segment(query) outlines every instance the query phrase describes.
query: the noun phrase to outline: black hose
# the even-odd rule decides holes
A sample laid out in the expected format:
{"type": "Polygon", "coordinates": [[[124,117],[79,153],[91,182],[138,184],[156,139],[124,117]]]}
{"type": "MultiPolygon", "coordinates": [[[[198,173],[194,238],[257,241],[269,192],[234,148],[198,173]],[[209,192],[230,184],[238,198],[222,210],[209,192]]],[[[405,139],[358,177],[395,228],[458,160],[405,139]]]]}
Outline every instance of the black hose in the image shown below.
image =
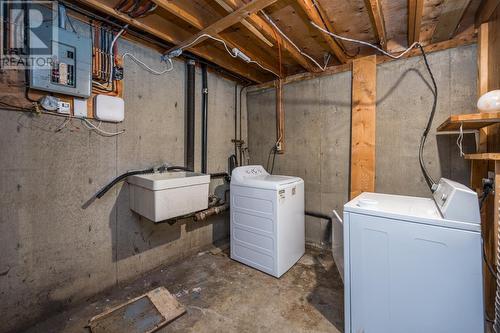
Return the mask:
{"type": "Polygon", "coordinates": [[[426,127],[423,133],[420,141],[419,152],[419,159],[420,167],[424,176],[425,180],[432,192],[435,191],[434,187],[436,184],[434,180],[430,175],[425,165],[424,158],[424,149],[426,140],[429,132],[432,125],[436,110],[438,98],[438,90],[436,82],[433,74],[429,64],[427,58],[426,54],[422,45],[418,44],[423,58],[425,63],[426,68],[431,78],[433,86],[433,96],[434,96],[432,108],[426,127]]]}
{"type": "Polygon", "coordinates": [[[119,182],[126,178],[130,176],[144,174],[153,173],[155,169],[151,168],[148,168],[150,169],[139,170],[127,172],[119,176],[114,179],[103,188],[96,194],[96,197],[100,199],[106,193],[119,182]]]}

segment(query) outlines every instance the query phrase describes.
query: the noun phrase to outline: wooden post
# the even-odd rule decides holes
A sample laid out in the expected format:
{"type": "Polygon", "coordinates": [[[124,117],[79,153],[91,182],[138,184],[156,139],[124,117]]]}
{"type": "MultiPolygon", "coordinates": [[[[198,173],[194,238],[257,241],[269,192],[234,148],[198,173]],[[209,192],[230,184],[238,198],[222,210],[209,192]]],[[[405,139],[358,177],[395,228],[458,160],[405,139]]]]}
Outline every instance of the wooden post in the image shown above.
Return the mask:
{"type": "Polygon", "coordinates": [[[351,163],[350,196],[351,199],[366,191],[375,191],[375,142],[376,120],[376,55],[355,59],[352,64],[352,96],[351,163]]]}

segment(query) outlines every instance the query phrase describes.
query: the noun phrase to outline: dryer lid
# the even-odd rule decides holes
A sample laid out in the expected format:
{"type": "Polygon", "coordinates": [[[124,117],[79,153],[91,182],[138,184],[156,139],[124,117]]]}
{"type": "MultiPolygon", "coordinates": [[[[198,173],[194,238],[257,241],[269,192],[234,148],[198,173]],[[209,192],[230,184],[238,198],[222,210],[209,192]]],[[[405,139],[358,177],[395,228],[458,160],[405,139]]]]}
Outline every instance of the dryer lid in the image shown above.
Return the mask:
{"type": "Polygon", "coordinates": [[[302,179],[298,177],[288,176],[270,175],[262,166],[256,165],[244,166],[233,169],[231,180],[231,185],[235,186],[239,186],[274,190],[293,183],[302,182],[302,179]]]}

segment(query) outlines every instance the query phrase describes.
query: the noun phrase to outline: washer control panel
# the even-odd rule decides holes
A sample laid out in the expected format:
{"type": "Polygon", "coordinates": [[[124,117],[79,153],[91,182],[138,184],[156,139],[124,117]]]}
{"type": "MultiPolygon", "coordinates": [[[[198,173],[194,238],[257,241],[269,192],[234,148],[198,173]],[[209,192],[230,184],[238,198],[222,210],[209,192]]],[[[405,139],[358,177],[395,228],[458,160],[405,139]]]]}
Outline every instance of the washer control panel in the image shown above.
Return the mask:
{"type": "Polygon", "coordinates": [[[265,169],[262,166],[258,165],[251,165],[247,166],[243,166],[235,168],[232,173],[232,179],[238,180],[242,180],[246,178],[252,177],[263,176],[269,175],[265,169]]]}
{"type": "Polygon", "coordinates": [[[447,219],[480,224],[480,217],[478,199],[477,193],[463,185],[445,178],[441,178],[439,182],[438,187],[433,194],[433,198],[443,217],[447,219]]]}

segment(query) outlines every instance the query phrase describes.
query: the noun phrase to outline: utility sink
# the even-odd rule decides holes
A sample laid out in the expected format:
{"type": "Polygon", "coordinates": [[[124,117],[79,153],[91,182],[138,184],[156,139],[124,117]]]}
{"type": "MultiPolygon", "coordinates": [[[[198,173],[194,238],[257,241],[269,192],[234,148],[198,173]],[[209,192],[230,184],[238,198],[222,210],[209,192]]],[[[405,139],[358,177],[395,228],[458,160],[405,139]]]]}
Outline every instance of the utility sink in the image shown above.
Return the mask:
{"type": "Polygon", "coordinates": [[[173,172],[155,173],[128,177],[128,182],[130,185],[130,209],[152,221],[157,222],[185,215],[208,208],[208,203],[210,176],[201,173],[178,171],[180,172],[173,172]]]}

